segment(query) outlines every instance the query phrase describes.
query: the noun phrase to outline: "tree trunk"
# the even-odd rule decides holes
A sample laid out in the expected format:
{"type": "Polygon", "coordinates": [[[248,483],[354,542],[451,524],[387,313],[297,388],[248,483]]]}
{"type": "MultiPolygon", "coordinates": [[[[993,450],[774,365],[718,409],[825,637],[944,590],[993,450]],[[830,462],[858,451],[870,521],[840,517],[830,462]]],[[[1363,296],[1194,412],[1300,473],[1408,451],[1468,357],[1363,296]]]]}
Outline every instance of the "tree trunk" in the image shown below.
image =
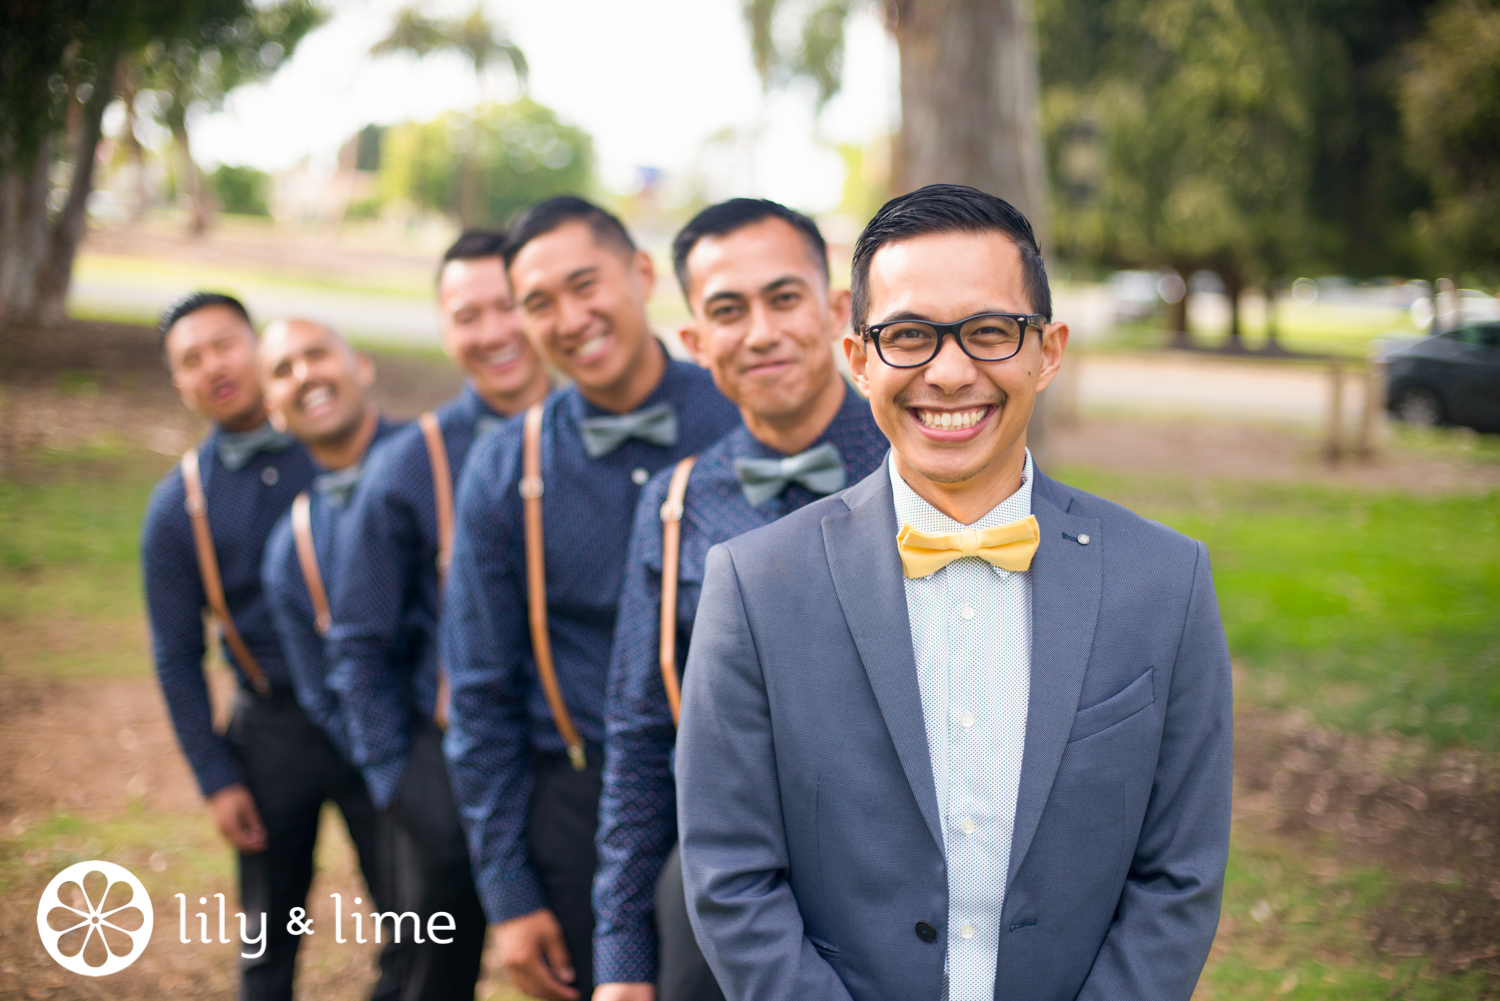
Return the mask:
{"type": "Polygon", "coordinates": [[[189,233],[196,238],[205,234],[210,223],[211,209],[204,179],[192,154],[188,132],[185,122],[185,114],[171,116],[170,127],[178,154],[183,192],[187,199],[189,214],[189,233]]]}
{"type": "Polygon", "coordinates": [[[1042,248],[1047,250],[1047,188],[1039,116],[1039,88],[1035,26],[1031,0],[899,0],[893,27],[900,54],[902,126],[893,178],[900,192],[939,182],[968,184],[1011,201],[1031,221],[1042,248]]]}
{"type": "MultiPolygon", "coordinates": [[[[892,29],[899,49],[902,124],[891,173],[893,194],[935,183],[964,183],[1010,201],[1029,220],[1044,256],[1050,248],[1046,211],[1048,202],[1039,110],[1040,87],[1032,0],[895,0],[892,29]]],[[[1046,394],[1039,396],[1028,429],[1028,447],[1044,462],[1048,427],[1046,394]]]]}
{"type": "Polygon", "coordinates": [[[1228,352],[1243,353],[1245,349],[1243,340],[1241,322],[1241,300],[1244,289],[1244,282],[1236,268],[1221,268],[1221,278],[1224,284],[1225,292],[1229,307],[1229,326],[1228,339],[1224,349],[1228,352]]]}
{"type": "Polygon", "coordinates": [[[36,153],[29,162],[19,163],[7,148],[0,151],[0,200],[0,323],[32,316],[37,300],[37,276],[45,259],[49,230],[47,216],[47,197],[49,193],[49,171],[56,139],[49,134],[43,138],[36,153]]]}
{"type": "Polygon", "coordinates": [[[140,90],[138,73],[129,59],[121,59],[116,76],[116,86],[126,115],[121,138],[134,170],[133,187],[134,204],[131,209],[130,224],[138,224],[143,220],[149,206],[149,196],[147,184],[144,149],[137,133],[138,116],[136,106],[136,100],[140,90]]]}
{"type": "Polygon", "coordinates": [[[1171,336],[1169,346],[1174,349],[1185,350],[1192,347],[1189,325],[1189,308],[1192,294],[1189,279],[1193,270],[1190,266],[1172,265],[1183,284],[1183,294],[1177,302],[1169,304],[1168,317],[1168,325],[1171,336]]]}
{"type": "Polygon", "coordinates": [[[1281,345],[1277,316],[1276,286],[1274,281],[1266,281],[1263,286],[1266,313],[1265,332],[1266,341],[1262,350],[1268,354],[1284,354],[1286,349],[1281,345]]]}
{"type": "Polygon", "coordinates": [[[73,173],[66,202],[53,224],[47,252],[37,279],[36,319],[44,325],[58,325],[66,318],[66,303],[74,260],[87,226],[87,204],[92,190],[104,112],[113,97],[113,74],[100,72],[94,82],[94,89],[82,112],[75,138],[73,173]]]}

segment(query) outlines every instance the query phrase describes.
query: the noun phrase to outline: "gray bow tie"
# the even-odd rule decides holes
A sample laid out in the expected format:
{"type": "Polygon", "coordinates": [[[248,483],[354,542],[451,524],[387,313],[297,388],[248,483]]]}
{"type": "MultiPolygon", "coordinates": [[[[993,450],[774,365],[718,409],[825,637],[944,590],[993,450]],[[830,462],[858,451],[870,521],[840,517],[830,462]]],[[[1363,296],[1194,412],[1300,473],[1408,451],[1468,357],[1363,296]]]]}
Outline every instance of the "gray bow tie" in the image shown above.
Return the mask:
{"type": "Polygon", "coordinates": [[[827,495],[843,488],[847,480],[847,472],[837,448],[829,441],[796,455],[783,458],[736,458],[733,465],[746,499],[754,508],[780,494],[792,482],[800,483],[813,493],[827,495]]]}
{"type": "Polygon", "coordinates": [[[474,435],[476,439],[485,436],[501,427],[505,422],[505,418],[485,414],[477,417],[474,426],[474,435]]]}
{"type": "Polygon", "coordinates": [[[313,488],[323,496],[337,509],[343,509],[362,476],[363,461],[344,469],[328,472],[315,477],[312,483],[313,488]]]}
{"type": "Polygon", "coordinates": [[[276,430],[268,421],[254,430],[240,433],[220,432],[216,441],[216,450],[223,465],[232,472],[241,469],[262,451],[282,451],[293,443],[292,436],[276,430]]]}
{"type": "Polygon", "coordinates": [[[631,437],[661,446],[671,446],[677,444],[679,431],[677,415],[670,404],[662,403],[622,415],[612,415],[580,419],[579,424],[585,450],[590,458],[598,458],[613,452],[631,437]]]}

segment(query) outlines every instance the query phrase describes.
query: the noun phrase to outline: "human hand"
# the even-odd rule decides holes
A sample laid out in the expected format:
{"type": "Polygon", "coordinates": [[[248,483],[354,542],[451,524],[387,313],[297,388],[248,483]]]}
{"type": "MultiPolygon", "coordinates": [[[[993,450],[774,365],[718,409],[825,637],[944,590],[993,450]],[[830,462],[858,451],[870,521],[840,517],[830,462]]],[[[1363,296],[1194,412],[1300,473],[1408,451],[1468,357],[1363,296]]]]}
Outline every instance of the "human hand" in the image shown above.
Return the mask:
{"type": "Polygon", "coordinates": [[[656,1001],[656,992],[654,984],[637,982],[622,982],[597,985],[592,996],[592,1001],[656,1001]]]}
{"type": "Polygon", "coordinates": [[[217,791],[209,797],[208,803],[210,815],[223,837],[241,854],[257,854],[267,849],[267,833],[252,796],[245,784],[235,783],[217,791]]]}
{"type": "Polygon", "coordinates": [[[502,923],[498,927],[500,962],[513,986],[526,995],[546,1001],[578,1001],[580,992],[569,985],[576,978],[559,922],[551,911],[544,908],[502,923]]]}

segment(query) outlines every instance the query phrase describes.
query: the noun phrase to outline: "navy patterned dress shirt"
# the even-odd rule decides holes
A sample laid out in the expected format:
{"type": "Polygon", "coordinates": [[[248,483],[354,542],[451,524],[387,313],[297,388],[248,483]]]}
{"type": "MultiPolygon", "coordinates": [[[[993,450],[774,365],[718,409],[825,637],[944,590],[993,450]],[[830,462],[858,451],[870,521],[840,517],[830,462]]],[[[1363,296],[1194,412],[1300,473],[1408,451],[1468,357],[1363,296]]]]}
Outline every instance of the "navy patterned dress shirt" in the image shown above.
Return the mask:
{"type": "MultiPolygon", "coordinates": [[[[524,833],[532,784],[531,753],[565,751],[536,675],[528,626],[522,500],[519,494],[523,423],[514,421],[481,443],[461,481],[454,555],[440,634],[454,698],[445,743],[458,804],[468,830],[477,888],[490,921],[501,922],[546,906],[539,884],[527,861],[524,833]]],[[[677,411],[679,431],[676,445],[666,446],[630,439],[600,458],[587,457],[578,421],[603,414],[571,387],[554,392],[546,402],[542,435],[543,509],[549,630],[559,687],[591,760],[601,752],[606,678],[632,518],[641,489],[655,472],[707,447],[738,423],[737,410],[718,391],[705,369],[670,360],[664,378],[639,409],[667,402],[677,411]]]]}
{"type": "MultiPolygon", "coordinates": [[[[141,545],[144,582],[156,670],[180,745],[205,797],[243,780],[226,740],[215,731],[202,658],[206,652],[203,614],[207,601],[199,570],[180,468],[175,466],[155,488],[148,504],[141,545]]],[[[218,442],[226,433],[216,428],[199,446],[199,465],[227,607],[247,646],[273,687],[290,687],[291,676],[263,594],[260,570],[265,544],[271,530],[299,492],[307,487],[316,471],[304,448],[287,438],[257,451],[235,469],[225,464],[218,442]]],[[[234,669],[242,686],[250,685],[227,646],[221,652],[234,669]]]]}
{"type": "MultiPolygon", "coordinates": [[[[337,693],[329,686],[325,639],[316,632],[316,618],[295,543],[290,510],[277,523],[267,542],[261,573],[264,593],[292,676],[297,698],[311,720],[324,731],[346,760],[352,760],[348,720],[337,693]]],[[[309,518],[316,557],[326,593],[332,590],[338,524],[347,515],[352,497],[324,490],[321,482],[331,478],[324,476],[314,478],[309,501],[309,518]]],[[[401,426],[381,417],[370,445],[371,451],[401,426]]],[[[357,475],[361,480],[371,452],[361,459],[357,475]]]]}
{"type": "MultiPolygon", "coordinates": [[[[346,712],[350,753],[363,772],[373,801],[382,810],[390,803],[405,769],[411,722],[416,714],[431,715],[435,709],[438,684],[437,627],[439,608],[438,545],[434,489],[427,447],[419,425],[415,422],[395,432],[369,459],[361,484],[345,517],[341,519],[330,587],[332,622],[327,644],[328,682],[346,712]]],[[[502,419],[467,384],[460,394],[437,411],[452,474],[457,481],[479,429],[502,419]]]]}
{"type": "MultiPolygon", "coordinates": [[[[655,883],[677,838],[675,785],[671,765],[676,733],[659,666],[661,580],[663,563],[660,509],[667,495],[670,470],[652,478],[636,510],[608,679],[606,753],[598,837],[599,866],[594,885],[595,932],[594,959],[596,983],[656,981],[655,883]]],[[[690,474],[681,527],[676,649],[679,675],[685,662],[701,590],[707,553],[713,546],[778,519],[820,498],[800,483],[792,483],[770,500],[753,508],[742,491],[733,464],[736,458],[781,458],[741,425],[701,455],[690,474]]],[[[873,419],[868,403],[850,389],[832,423],[809,448],[830,442],[838,451],[847,472],[846,485],[852,485],[878,468],[889,446],[873,419]]]]}

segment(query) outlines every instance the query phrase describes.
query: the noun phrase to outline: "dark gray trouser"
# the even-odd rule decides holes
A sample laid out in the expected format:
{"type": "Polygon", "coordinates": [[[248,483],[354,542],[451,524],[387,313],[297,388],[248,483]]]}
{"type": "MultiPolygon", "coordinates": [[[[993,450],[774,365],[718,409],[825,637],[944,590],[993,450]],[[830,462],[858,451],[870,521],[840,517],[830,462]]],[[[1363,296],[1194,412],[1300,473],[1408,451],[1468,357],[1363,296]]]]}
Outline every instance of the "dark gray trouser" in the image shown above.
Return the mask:
{"type": "Polygon", "coordinates": [[[602,790],[602,753],[591,749],[584,770],[575,770],[565,754],[533,754],[534,781],[527,832],[529,858],[540,882],[544,898],[561,925],[576,977],[573,985],[585,1000],[593,993],[592,939],[593,935],[592,884],[597,864],[595,841],[599,800],[602,790]]]}
{"type": "MultiPolygon", "coordinates": [[[[301,937],[287,932],[291,908],[304,907],[314,870],[314,854],[322,805],[331,799],[339,808],[356,849],[371,897],[386,911],[390,895],[390,867],[379,832],[379,819],[358,771],[343,761],[327,737],[306,715],[290,691],[279,690],[264,697],[242,690],[237,696],[227,736],[268,833],[268,849],[262,853],[239,856],[240,895],[251,938],[258,938],[261,915],[267,916],[265,951],[255,959],[241,960],[243,1001],[291,1001],[296,959],[301,937]]],[[[387,947],[380,954],[381,976],[370,996],[378,1001],[393,1001],[399,992],[399,950],[387,947]]]]}
{"type": "Polygon", "coordinates": [[[441,911],[453,916],[456,927],[450,944],[425,941],[406,950],[405,982],[400,1001],[473,1001],[487,925],[475,887],[463,827],[455,804],[438,727],[425,716],[413,721],[407,768],[387,817],[396,865],[396,901],[400,910],[418,913],[425,934],[430,914],[441,911]]]}
{"type": "Polygon", "coordinates": [[[664,865],[656,887],[655,910],[658,938],[658,1001],[724,1001],[724,996],[698,945],[689,920],[681,865],[680,846],[674,846],[664,865]]]}

